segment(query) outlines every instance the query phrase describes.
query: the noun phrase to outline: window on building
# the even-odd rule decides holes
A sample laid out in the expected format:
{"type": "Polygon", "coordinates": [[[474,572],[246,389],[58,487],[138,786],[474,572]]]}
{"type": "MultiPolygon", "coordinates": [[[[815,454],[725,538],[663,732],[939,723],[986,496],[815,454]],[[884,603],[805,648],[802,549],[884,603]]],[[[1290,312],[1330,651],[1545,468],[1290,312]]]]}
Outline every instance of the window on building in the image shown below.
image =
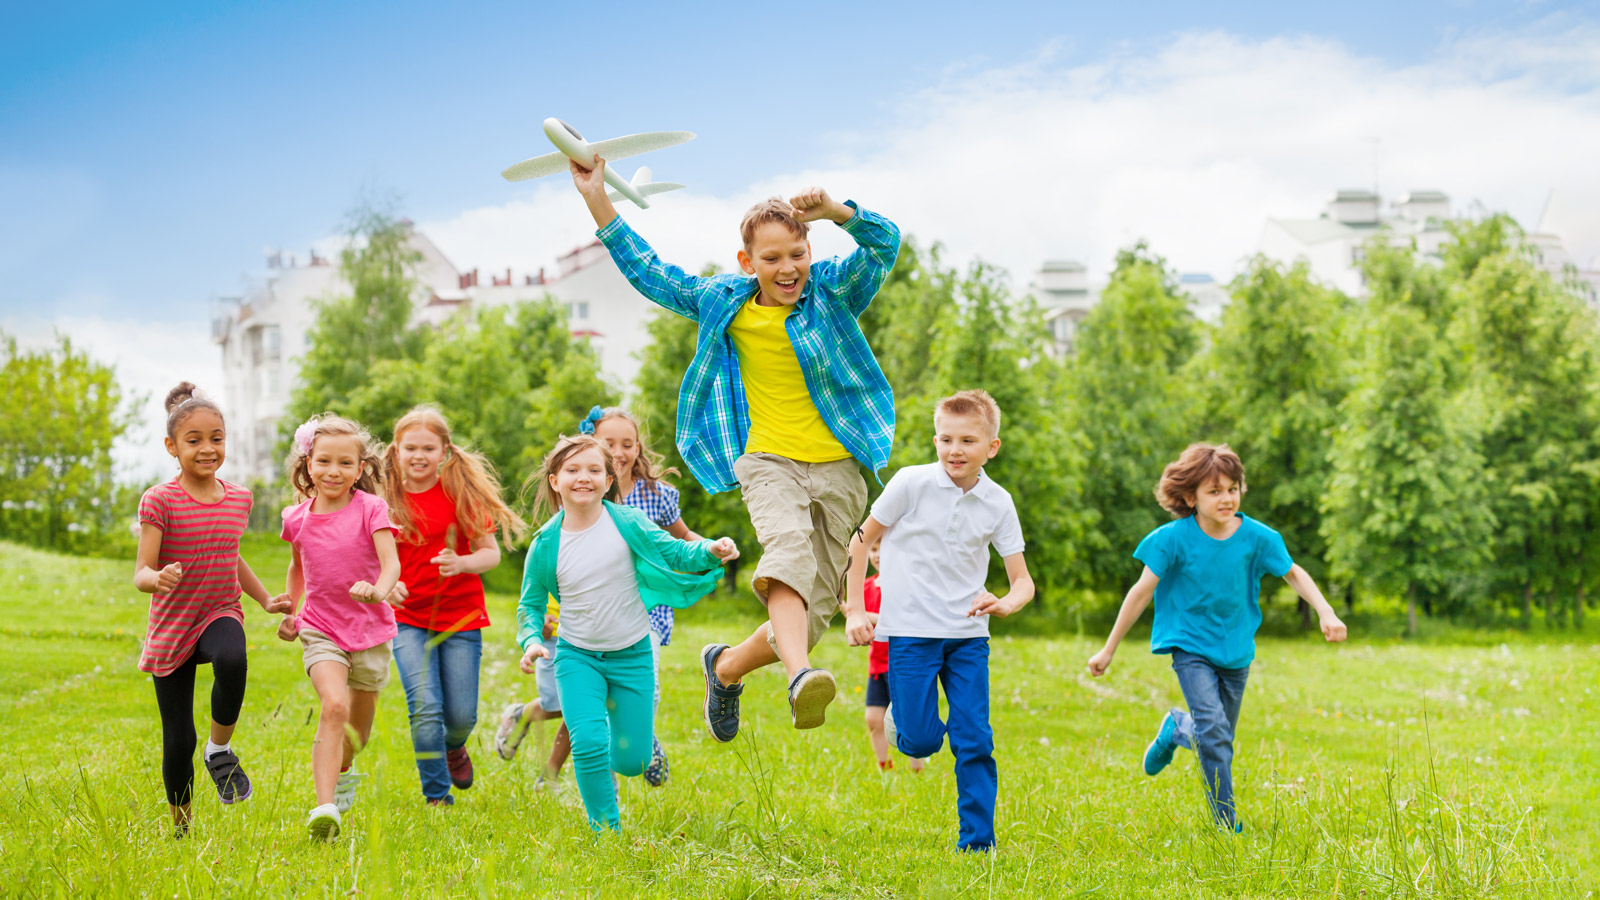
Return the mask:
{"type": "Polygon", "coordinates": [[[580,302],[575,305],[577,305],[577,318],[581,320],[586,320],[589,316],[589,302],[580,302]]]}
{"type": "Polygon", "coordinates": [[[262,330],[263,357],[269,362],[278,362],[281,357],[280,334],[279,325],[266,325],[262,330]]]}

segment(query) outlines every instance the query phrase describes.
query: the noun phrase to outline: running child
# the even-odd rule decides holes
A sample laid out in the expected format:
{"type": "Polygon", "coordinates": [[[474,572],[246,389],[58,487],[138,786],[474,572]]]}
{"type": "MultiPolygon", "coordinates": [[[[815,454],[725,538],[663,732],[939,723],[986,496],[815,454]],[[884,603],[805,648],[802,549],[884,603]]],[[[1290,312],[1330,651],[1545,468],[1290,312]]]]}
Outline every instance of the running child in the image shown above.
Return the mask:
{"type": "Polygon", "coordinates": [[[613,502],[617,494],[614,463],[604,444],[591,435],[562,437],[536,475],[541,506],[555,512],[529,547],[518,613],[523,672],[532,672],[536,660],[549,655],[541,638],[549,598],[553,597],[564,606],[554,668],[563,712],[570,733],[575,777],[592,828],[621,830],[615,787],[608,769],[624,776],[641,775],[649,761],[652,743],[654,682],[648,609],[665,603],[683,609],[713,590],[721,577],[721,563],[738,555],[732,540],[682,542],[661,530],[640,511],[613,502]]]}
{"type": "Polygon", "coordinates": [[[700,655],[706,686],[704,716],[714,738],[726,742],[737,736],[743,677],[778,660],[785,666],[793,725],[798,729],[820,726],[837,687],[831,673],[810,667],[809,654],[838,610],[848,543],[865,510],[866,488],[859,465],[876,473],[886,465],[894,434],[894,396],[857,322],[889,272],[899,251],[900,233],[890,221],[812,187],[787,200],[773,198],[752,206],[741,222],[742,249],[737,253],[741,273],[698,278],[668,264],[615,212],[603,180],[605,161],[596,155],[593,170],[571,164],[573,178],[599,228],[597,234],[631,284],[653,302],[700,323],[696,351],[680,387],[676,434],[678,448],[695,478],[711,493],[740,488],[762,551],[752,584],[770,619],[738,645],[708,644],[700,655]],[[849,257],[812,263],[807,224],[821,218],[839,224],[860,246],[849,257]]]}
{"type": "Polygon", "coordinates": [[[481,576],[501,561],[495,528],[518,536],[527,525],[504,503],[492,465],[480,455],[453,443],[448,423],[435,408],[418,405],[395,424],[393,441],[384,452],[384,497],[397,532],[401,575],[393,593],[397,631],[393,645],[394,658],[406,694],[413,746],[423,796],[429,805],[448,806],[454,802],[450,787],[465,790],[473,784],[473,769],[466,743],[476,725],[483,628],[489,625],[481,576]]]}
{"type": "Polygon", "coordinates": [[[252,787],[231,744],[247,682],[246,640],[239,597],[242,589],[268,613],[288,612],[291,603],[285,595],[271,596],[238,551],[253,502],[250,491],[216,477],[226,457],[226,429],[220,408],[188,382],[182,382],[166,396],[166,451],[179,462],[179,475],[144,492],[139,505],[140,534],[133,582],[138,590],[153,595],[138,669],[152,674],[162,726],[162,776],[177,837],[185,835],[190,820],[196,734],[192,714],[197,665],[210,663],[213,671],[209,736],[202,759],[224,805],[251,797],[252,787]]]}
{"type": "Polygon", "coordinates": [[[1188,710],[1173,708],[1165,714],[1143,757],[1144,773],[1154,777],[1170,763],[1177,746],[1196,751],[1214,820],[1235,833],[1243,830],[1236,813],[1231,768],[1237,723],[1262,616],[1259,603],[1260,583],[1265,574],[1281,577],[1317,612],[1326,641],[1345,641],[1348,631],[1308,574],[1291,559],[1280,533],[1238,511],[1246,488],[1243,462],[1226,444],[1195,443],[1164,468],[1155,498],[1175,519],[1146,535],[1132,555],[1144,565],[1141,576],[1128,592],[1105,646],[1088,661],[1089,672],[1095,677],[1105,674],[1121,641],[1154,598],[1155,611],[1150,644],[1152,653],[1169,655],[1188,710]]]}
{"type": "Polygon", "coordinates": [[[983,467],[999,450],[1000,409],[986,391],[969,389],[940,400],[934,410],[934,441],[938,462],[902,468],[891,478],[851,545],[846,626],[851,645],[861,646],[880,634],[887,638],[892,717],[897,729],[896,749],[911,757],[927,757],[938,751],[947,732],[954,756],[958,798],[958,851],[987,851],[993,848],[997,774],[989,716],[988,616],[1008,617],[1030,602],[1036,592],[1024,558],[1024,540],[1012,497],[984,474],[983,467]],[[883,539],[881,579],[884,601],[876,627],[867,615],[863,602],[867,547],[883,539]],[[985,589],[991,545],[1003,559],[1010,587],[1003,598],[985,589]],[[948,706],[948,725],[939,719],[938,687],[942,684],[948,706]]]}
{"type": "Polygon", "coordinates": [[[399,578],[400,568],[393,527],[383,498],[381,461],[370,435],[356,423],[335,415],[322,413],[297,428],[287,466],[292,488],[306,500],[284,511],[281,537],[293,547],[286,583],[296,609],[279,624],[279,637],[302,642],[304,667],[319,698],[321,710],[311,759],[317,804],[309,814],[307,828],[313,839],[332,840],[339,834],[342,813],[351,808],[360,776],[352,771],[353,757],[369,741],[379,691],[387,684],[397,622],[388,599],[399,578]]]}
{"type": "MultiPolygon", "coordinates": [[[[865,703],[865,722],[878,766],[883,772],[893,768],[885,727],[886,712],[891,702],[891,694],[888,683],[888,643],[882,635],[876,635],[870,644],[869,669],[865,703]]],[[[878,623],[881,604],[881,592],[878,584],[881,538],[871,544],[867,555],[875,573],[866,577],[863,585],[864,608],[868,619],[875,627],[878,623]]],[[[910,769],[920,772],[926,764],[919,758],[911,758],[910,769]]]]}
{"type": "MultiPolygon", "coordinates": [[[[615,463],[618,492],[624,505],[639,509],[658,526],[682,541],[698,541],[704,538],[689,529],[681,518],[678,489],[663,480],[666,474],[677,474],[675,469],[661,469],[662,458],[645,444],[637,420],[622,407],[594,407],[579,425],[580,433],[593,435],[608,447],[615,463]]],[[[548,705],[537,699],[529,704],[512,704],[503,711],[497,742],[503,758],[511,759],[532,721],[554,718],[548,705]]],[[[653,705],[659,713],[661,648],[669,646],[675,621],[671,605],[660,605],[649,610],[656,688],[653,705]]],[[[657,734],[653,742],[651,762],[644,772],[645,783],[658,787],[664,785],[669,775],[668,759],[657,734]]],[[[558,735],[544,776],[557,776],[566,755],[556,756],[569,747],[564,726],[558,735]]],[[[557,621],[551,621],[549,639],[553,639],[557,621]]]]}

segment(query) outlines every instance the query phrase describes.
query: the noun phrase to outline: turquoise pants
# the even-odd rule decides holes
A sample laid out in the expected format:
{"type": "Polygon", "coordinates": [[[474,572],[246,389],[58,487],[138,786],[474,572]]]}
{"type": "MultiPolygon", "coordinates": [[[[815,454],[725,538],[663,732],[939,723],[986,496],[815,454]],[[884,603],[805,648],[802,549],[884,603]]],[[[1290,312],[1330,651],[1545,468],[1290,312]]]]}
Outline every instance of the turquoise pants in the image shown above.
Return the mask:
{"type": "Polygon", "coordinates": [[[609,772],[631,777],[641,774],[650,761],[653,737],[655,675],[650,637],[646,636],[627,648],[613,651],[590,651],[560,640],[555,662],[555,673],[563,714],[570,734],[573,771],[592,828],[621,829],[615,786],[609,772]]]}

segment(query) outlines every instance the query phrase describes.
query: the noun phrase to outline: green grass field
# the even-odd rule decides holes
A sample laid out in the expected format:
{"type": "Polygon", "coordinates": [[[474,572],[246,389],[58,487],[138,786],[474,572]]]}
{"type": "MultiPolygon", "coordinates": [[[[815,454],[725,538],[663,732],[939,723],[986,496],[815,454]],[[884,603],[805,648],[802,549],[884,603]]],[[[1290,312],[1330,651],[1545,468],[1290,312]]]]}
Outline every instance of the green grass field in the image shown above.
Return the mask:
{"type": "MultiPolygon", "coordinates": [[[[752,598],[718,597],[685,614],[663,660],[664,700],[658,728],[671,755],[672,781],[660,790],[631,778],[622,785],[624,834],[594,836],[573,791],[539,795],[530,790],[541,759],[531,741],[513,764],[492,752],[493,726],[503,702],[533,693],[516,668],[511,597],[494,595],[485,646],[479,728],[471,743],[478,783],[446,811],[421,803],[398,677],[382,695],[373,741],[356,766],[370,775],[336,845],[312,845],[302,824],[313,802],[309,758],[317,706],[297,649],[274,638],[275,619],[246,602],[251,684],[235,742],[256,787],[252,800],[223,809],[202,772],[190,837],[172,840],[159,774],[159,727],[149,678],[135,669],[147,600],[131,587],[131,563],[73,559],[0,543],[0,626],[7,676],[0,684],[7,766],[0,803],[0,896],[52,896],[1138,897],[1591,896],[1600,884],[1600,755],[1595,748],[1600,662],[1596,647],[1523,640],[1480,646],[1365,642],[1359,629],[1339,648],[1308,638],[1263,638],[1241,718],[1235,774],[1247,834],[1233,838],[1208,827],[1196,761],[1185,750],[1160,778],[1143,777],[1137,761],[1163,708],[1182,701],[1167,664],[1130,639],[1107,678],[1090,681],[1082,665],[1099,638],[996,637],[992,655],[992,713],[1001,777],[997,852],[989,856],[955,855],[954,781],[947,751],[924,773],[876,771],[861,721],[866,655],[832,633],[818,649],[819,662],[841,675],[842,695],[822,729],[798,733],[789,726],[780,672],[750,678],[739,739],[717,745],[702,728],[696,654],[703,642],[740,637],[757,623],[752,598]]],[[[287,556],[272,542],[254,542],[246,553],[268,584],[280,583],[287,556]]],[[[203,736],[209,674],[197,684],[203,736]]]]}

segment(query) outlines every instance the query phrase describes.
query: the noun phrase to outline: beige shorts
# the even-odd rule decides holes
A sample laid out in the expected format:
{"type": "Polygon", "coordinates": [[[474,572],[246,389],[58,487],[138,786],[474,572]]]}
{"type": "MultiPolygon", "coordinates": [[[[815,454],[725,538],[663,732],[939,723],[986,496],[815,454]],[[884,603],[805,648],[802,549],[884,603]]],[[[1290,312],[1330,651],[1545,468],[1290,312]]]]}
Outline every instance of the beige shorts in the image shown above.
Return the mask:
{"type": "Polygon", "coordinates": [[[345,651],[326,635],[314,629],[302,627],[298,633],[303,646],[303,664],[308,675],[312,666],[320,662],[337,662],[348,669],[348,685],[351,689],[378,692],[388,683],[390,676],[390,664],[392,657],[392,642],[387,641],[379,645],[352,653],[345,651]]]}
{"type": "MultiPolygon", "coordinates": [[[[802,596],[808,612],[808,648],[816,645],[839,609],[843,593],[849,543],[865,514],[867,489],[858,464],[853,458],[824,463],[803,463],[770,453],[746,453],[736,460],[733,468],[762,551],[753,580],[754,590],[763,603],[767,603],[770,586],[775,582],[789,586],[802,596]]],[[[769,624],[767,640],[777,650],[769,624]]]]}

